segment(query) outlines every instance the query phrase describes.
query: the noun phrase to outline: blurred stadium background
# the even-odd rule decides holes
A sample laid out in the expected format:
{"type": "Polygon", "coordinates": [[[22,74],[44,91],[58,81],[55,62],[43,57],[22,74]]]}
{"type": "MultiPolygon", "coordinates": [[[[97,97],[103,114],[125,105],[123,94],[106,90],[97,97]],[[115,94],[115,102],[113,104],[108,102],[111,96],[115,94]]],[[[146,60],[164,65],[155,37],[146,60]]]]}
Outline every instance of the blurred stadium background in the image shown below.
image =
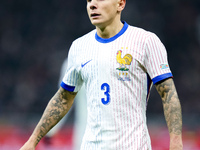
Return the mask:
{"type": "MultiPolygon", "coordinates": [[[[0,150],[10,150],[19,149],[29,136],[39,119],[48,101],[57,89],[59,76],[62,63],[67,56],[69,48],[73,40],[86,33],[94,28],[87,17],[85,0],[74,0],[70,1],[66,0],[1,0],[0,3],[0,150]]],[[[140,1],[127,0],[126,8],[121,19],[132,25],[141,27],[152,32],[156,33],[167,48],[170,66],[174,76],[174,80],[177,88],[182,105],[183,117],[183,130],[184,150],[200,150],[200,48],[200,0],[138,0],[140,1]]],[[[149,129],[152,140],[153,150],[168,150],[169,137],[164,118],[161,101],[155,89],[153,89],[149,101],[147,111],[149,129]]],[[[55,150],[60,149],[71,150],[72,146],[73,127],[74,117],[73,112],[70,118],[62,129],[55,136],[51,144],[47,146],[43,140],[38,146],[36,150],[55,150]]]]}

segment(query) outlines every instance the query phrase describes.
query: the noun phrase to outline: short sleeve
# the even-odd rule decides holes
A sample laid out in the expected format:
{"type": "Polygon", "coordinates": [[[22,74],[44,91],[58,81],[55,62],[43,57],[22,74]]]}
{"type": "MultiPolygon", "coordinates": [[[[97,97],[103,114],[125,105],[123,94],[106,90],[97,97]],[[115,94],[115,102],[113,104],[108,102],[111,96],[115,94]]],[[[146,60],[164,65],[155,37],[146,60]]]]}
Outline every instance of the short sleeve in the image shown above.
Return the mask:
{"type": "Polygon", "coordinates": [[[166,48],[165,47],[160,40],[155,34],[151,33],[149,37],[147,39],[145,49],[145,57],[144,61],[145,67],[154,84],[158,82],[167,78],[173,77],[168,63],[167,56],[166,48]]]}
{"type": "Polygon", "coordinates": [[[83,81],[82,80],[80,73],[80,64],[79,66],[76,62],[76,60],[75,45],[74,42],[70,48],[68,56],[67,69],[60,85],[61,85],[62,88],[71,92],[78,92],[82,86],[83,81]]]}

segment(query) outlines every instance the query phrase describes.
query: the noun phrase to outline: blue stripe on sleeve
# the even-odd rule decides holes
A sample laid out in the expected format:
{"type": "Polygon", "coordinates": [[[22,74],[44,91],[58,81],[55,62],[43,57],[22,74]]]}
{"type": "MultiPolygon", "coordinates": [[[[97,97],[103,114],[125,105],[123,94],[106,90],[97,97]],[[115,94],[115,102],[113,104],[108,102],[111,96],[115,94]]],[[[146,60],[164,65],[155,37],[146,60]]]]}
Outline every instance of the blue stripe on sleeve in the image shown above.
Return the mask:
{"type": "Polygon", "coordinates": [[[164,74],[157,76],[156,77],[152,79],[153,83],[155,84],[160,81],[161,81],[170,77],[173,77],[172,73],[168,73],[164,74]]]}
{"type": "Polygon", "coordinates": [[[66,90],[72,92],[74,92],[75,86],[70,86],[66,84],[63,82],[61,82],[60,86],[66,90]]]}

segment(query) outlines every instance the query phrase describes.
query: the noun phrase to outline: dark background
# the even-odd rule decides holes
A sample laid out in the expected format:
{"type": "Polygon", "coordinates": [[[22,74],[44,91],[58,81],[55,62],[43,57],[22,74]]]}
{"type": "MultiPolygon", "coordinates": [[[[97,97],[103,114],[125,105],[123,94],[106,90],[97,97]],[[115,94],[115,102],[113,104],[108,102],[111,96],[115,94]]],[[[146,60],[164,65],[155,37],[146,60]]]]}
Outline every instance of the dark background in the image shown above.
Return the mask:
{"type": "MultiPolygon", "coordinates": [[[[59,76],[62,63],[67,56],[69,48],[73,40],[95,28],[91,25],[86,12],[86,0],[74,0],[70,1],[66,0],[1,0],[0,3],[0,124],[12,124],[24,126],[24,123],[28,124],[32,124],[35,120],[39,119],[46,105],[57,89],[59,76]]],[[[146,30],[156,33],[166,47],[168,54],[168,58],[169,62],[182,106],[184,126],[195,127],[199,126],[200,106],[200,12],[200,0],[141,0],[137,1],[127,0],[126,7],[121,18],[131,25],[143,28],[146,30]]],[[[147,111],[147,116],[163,116],[162,104],[157,92],[153,88],[149,101],[147,111]]]]}

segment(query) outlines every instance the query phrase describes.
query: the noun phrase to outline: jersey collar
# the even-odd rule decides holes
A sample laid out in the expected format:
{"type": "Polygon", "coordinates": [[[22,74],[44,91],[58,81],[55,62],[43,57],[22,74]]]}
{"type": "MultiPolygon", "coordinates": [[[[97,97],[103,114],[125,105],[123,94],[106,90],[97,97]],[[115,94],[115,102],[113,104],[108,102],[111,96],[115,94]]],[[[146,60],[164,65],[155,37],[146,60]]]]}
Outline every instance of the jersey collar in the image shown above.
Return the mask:
{"type": "Polygon", "coordinates": [[[103,43],[108,43],[113,41],[123,34],[127,29],[128,28],[128,24],[124,21],[121,22],[124,24],[124,25],[122,29],[121,29],[119,33],[118,33],[114,36],[110,38],[106,39],[102,38],[97,35],[97,33],[95,34],[95,38],[98,42],[103,43]]]}

